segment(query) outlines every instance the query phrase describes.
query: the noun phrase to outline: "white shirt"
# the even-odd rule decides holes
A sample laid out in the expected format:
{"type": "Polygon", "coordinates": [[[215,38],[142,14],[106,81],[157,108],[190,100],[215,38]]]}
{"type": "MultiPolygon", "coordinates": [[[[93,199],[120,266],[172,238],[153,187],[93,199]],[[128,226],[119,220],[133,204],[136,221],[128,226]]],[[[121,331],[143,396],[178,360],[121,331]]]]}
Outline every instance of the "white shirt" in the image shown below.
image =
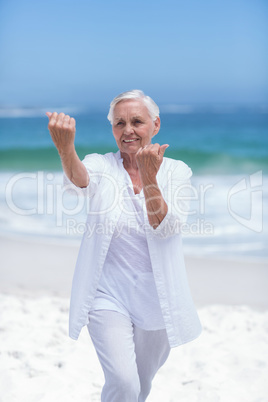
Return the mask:
{"type": "Polygon", "coordinates": [[[114,231],[104,264],[96,295],[91,310],[101,310],[105,309],[119,312],[129,317],[134,324],[140,328],[146,330],[157,330],[166,328],[164,322],[158,297],[153,273],[144,226],[144,214],[143,212],[145,199],[143,191],[139,194],[134,194],[132,182],[126,170],[125,172],[126,188],[126,197],[124,197],[124,206],[114,231]]]}
{"type": "MultiPolygon", "coordinates": [[[[168,212],[159,226],[154,230],[149,223],[145,205],[143,210],[145,231],[154,279],[170,346],[174,347],[192,340],[200,334],[201,326],[190,292],[187,280],[181,242],[180,225],[186,221],[189,205],[191,169],[183,162],[164,157],[156,178],[160,189],[168,207],[168,212]]],[[[114,231],[122,211],[126,184],[125,179],[125,171],[119,150],[116,154],[110,153],[104,155],[92,154],[86,156],[83,162],[87,169],[90,177],[89,187],[78,191],[90,198],[86,229],[82,241],[73,278],[69,322],[69,334],[71,338],[78,339],[82,327],[88,323],[88,313],[93,305],[102,271],[114,231]]],[[[73,190],[75,187],[65,176],[65,180],[73,190]]]]}

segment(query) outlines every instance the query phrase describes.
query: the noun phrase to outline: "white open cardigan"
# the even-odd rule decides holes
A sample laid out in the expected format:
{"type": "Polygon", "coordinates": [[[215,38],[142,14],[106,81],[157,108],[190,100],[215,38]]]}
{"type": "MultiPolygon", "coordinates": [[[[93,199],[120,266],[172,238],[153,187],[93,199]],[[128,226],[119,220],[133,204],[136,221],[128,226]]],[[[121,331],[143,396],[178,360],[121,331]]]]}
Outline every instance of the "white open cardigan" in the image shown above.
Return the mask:
{"type": "MultiPolygon", "coordinates": [[[[191,169],[183,162],[164,157],[157,175],[157,182],[168,207],[167,215],[155,230],[149,224],[146,209],[144,207],[144,217],[149,253],[158,295],[170,346],[174,347],[192,340],[200,334],[201,326],[190,292],[185,269],[180,229],[181,224],[186,221],[189,208],[190,185],[191,169]]],[[[76,190],[90,198],[85,232],[81,244],[73,279],[70,305],[69,326],[69,334],[71,338],[78,339],[82,327],[88,323],[88,314],[93,302],[110,242],[123,205],[126,184],[123,163],[120,152],[110,153],[104,155],[94,154],[87,155],[83,161],[91,178],[88,188],[76,190]]],[[[77,188],[65,177],[65,185],[73,189],[77,188]]]]}

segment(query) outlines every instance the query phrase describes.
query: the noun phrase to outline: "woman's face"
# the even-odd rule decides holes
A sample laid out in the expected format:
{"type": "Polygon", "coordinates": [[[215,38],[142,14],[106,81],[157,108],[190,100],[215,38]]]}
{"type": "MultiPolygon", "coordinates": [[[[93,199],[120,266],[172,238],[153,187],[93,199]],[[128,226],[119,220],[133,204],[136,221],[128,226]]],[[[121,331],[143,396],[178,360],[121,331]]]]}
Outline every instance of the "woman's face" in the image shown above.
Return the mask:
{"type": "Polygon", "coordinates": [[[114,109],[112,129],[116,142],[121,153],[134,154],[137,152],[140,147],[150,144],[153,136],[157,134],[160,128],[160,121],[159,116],[154,122],[142,100],[131,99],[129,100],[123,100],[116,105],[114,109]]]}

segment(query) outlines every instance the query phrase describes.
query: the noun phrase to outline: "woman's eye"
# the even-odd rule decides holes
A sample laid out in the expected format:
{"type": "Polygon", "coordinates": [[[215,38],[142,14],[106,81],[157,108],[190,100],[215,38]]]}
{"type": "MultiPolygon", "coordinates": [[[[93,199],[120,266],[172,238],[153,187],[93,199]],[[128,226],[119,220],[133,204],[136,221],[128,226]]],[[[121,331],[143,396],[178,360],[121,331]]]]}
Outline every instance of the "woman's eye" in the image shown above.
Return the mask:
{"type": "Polygon", "coordinates": [[[118,126],[122,125],[123,123],[122,122],[118,122],[117,125],[118,126]]]}
{"type": "Polygon", "coordinates": [[[135,123],[136,124],[140,124],[142,122],[140,120],[136,120],[135,123]]]}

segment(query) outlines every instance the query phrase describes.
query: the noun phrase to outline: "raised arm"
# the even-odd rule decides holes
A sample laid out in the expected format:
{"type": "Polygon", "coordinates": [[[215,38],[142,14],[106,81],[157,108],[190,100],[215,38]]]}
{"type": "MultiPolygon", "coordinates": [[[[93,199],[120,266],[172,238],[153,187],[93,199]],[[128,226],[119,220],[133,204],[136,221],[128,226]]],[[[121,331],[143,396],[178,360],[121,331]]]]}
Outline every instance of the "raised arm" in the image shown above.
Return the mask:
{"type": "Polygon", "coordinates": [[[140,177],[142,182],[143,188],[146,204],[148,219],[151,226],[155,229],[157,228],[165,217],[168,211],[167,205],[158,186],[156,176],[161,164],[163,160],[164,153],[166,149],[169,145],[167,144],[161,146],[158,144],[150,144],[143,148],[140,148],[136,154],[136,159],[138,166],[140,177]]]}
{"type": "Polygon", "coordinates": [[[88,186],[89,182],[89,178],[88,173],[84,165],[79,158],[76,152],[74,142],[76,129],[75,124],[75,119],[63,113],[55,113],[47,112],[46,114],[49,119],[48,128],[53,141],[58,151],[61,161],[63,169],[68,178],[78,187],[82,188],[88,186]]]}

